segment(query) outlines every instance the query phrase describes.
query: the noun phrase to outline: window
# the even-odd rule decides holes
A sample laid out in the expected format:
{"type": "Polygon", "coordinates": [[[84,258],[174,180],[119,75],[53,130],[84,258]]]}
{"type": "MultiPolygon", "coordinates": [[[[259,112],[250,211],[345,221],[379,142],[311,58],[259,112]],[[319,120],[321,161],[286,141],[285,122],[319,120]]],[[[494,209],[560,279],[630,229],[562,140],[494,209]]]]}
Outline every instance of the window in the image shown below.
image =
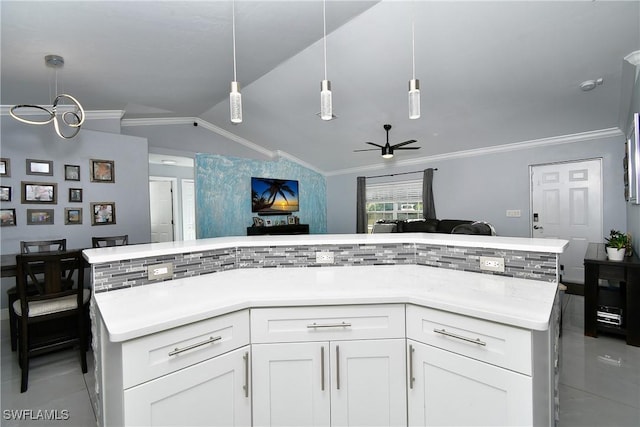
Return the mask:
{"type": "Polygon", "coordinates": [[[390,183],[374,184],[367,184],[366,193],[366,202],[368,229],[370,234],[375,222],[382,219],[387,220],[397,220],[416,219],[423,218],[422,185],[422,180],[415,180],[390,183]]]}

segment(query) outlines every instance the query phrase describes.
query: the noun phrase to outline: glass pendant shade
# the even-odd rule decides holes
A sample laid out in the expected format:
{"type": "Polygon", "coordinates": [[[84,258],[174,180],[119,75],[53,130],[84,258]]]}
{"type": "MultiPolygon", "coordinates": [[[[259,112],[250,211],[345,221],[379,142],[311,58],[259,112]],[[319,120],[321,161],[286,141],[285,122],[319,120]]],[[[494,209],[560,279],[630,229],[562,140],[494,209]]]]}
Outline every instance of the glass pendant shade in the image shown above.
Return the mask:
{"type": "Polygon", "coordinates": [[[330,120],[333,118],[332,109],[332,101],[331,84],[329,80],[322,80],[321,85],[321,99],[320,116],[322,120],[330,120]]]}
{"type": "Polygon", "coordinates": [[[419,79],[413,79],[409,81],[409,90],[408,94],[409,110],[409,119],[416,119],[420,118],[420,100],[419,79]]]}
{"type": "Polygon", "coordinates": [[[232,123],[242,123],[242,105],[241,94],[239,91],[239,86],[237,81],[231,82],[230,103],[230,119],[232,123]]]}

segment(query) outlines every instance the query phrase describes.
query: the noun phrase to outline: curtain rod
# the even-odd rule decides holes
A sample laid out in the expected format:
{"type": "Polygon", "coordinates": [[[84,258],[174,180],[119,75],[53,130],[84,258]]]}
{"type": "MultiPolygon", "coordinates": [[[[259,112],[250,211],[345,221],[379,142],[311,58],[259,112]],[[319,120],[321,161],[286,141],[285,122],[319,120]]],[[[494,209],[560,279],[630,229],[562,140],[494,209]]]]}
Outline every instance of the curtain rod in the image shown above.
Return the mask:
{"type": "MultiPolygon", "coordinates": [[[[417,171],[407,172],[402,173],[388,174],[382,175],[370,176],[364,177],[368,179],[372,178],[387,177],[391,177],[399,175],[413,174],[416,173],[423,173],[424,171],[425,170],[421,170],[417,171]]],[[[436,171],[439,169],[437,168],[433,168],[434,171],[436,171]]]]}

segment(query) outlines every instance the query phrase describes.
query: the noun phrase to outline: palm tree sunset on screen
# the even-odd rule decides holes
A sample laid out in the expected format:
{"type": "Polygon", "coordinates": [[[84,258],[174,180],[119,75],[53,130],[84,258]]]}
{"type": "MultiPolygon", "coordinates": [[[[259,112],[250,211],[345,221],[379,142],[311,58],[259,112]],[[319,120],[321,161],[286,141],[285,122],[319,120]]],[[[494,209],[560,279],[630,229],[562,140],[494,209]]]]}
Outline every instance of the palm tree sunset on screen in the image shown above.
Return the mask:
{"type": "Polygon", "coordinates": [[[251,184],[252,196],[252,212],[278,212],[285,213],[298,211],[299,206],[298,197],[298,182],[294,180],[287,180],[267,178],[252,178],[251,184]]]}

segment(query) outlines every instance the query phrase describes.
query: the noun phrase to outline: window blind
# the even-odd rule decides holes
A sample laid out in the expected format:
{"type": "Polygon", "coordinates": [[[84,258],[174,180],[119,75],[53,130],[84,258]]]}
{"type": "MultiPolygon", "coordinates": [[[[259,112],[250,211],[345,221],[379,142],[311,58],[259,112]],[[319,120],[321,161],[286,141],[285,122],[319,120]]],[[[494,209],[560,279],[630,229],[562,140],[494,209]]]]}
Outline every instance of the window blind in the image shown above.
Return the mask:
{"type": "Polygon", "coordinates": [[[422,180],[413,180],[411,181],[404,181],[391,183],[367,184],[366,193],[366,197],[367,203],[394,202],[421,201],[422,197],[422,180]]]}

